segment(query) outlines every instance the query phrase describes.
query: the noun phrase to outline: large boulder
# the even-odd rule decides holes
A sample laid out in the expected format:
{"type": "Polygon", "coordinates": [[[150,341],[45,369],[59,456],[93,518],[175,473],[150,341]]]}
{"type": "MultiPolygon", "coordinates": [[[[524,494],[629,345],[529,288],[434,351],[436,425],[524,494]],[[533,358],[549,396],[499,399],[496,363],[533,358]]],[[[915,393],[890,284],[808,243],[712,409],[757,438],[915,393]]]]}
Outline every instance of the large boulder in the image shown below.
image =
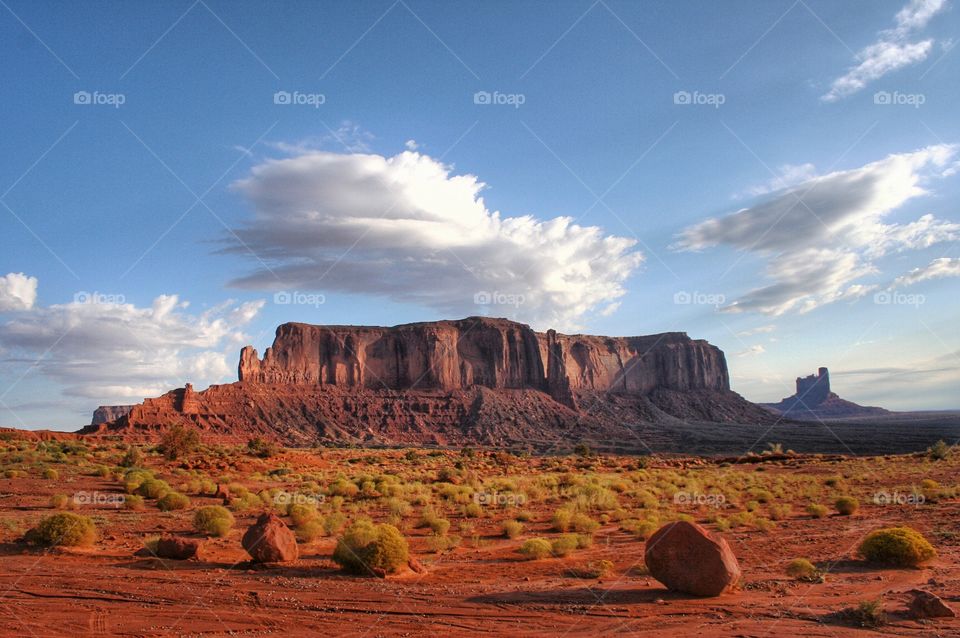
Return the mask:
{"type": "Polygon", "coordinates": [[[157,541],[156,550],[156,556],[167,559],[184,560],[192,558],[197,554],[201,541],[197,539],[193,539],[170,535],[164,535],[157,541]]]}
{"type": "Polygon", "coordinates": [[[699,596],[718,596],[736,584],[741,574],[737,559],[725,540],[713,535],[698,524],[682,521],[665,524],[648,539],[645,549],[645,561],[651,575],[671,590],[699,596]]]}
{"type": "Polygon", "coordinates": [[[242,545],[255,562],[264,563],[271,563],[292,561],[297,559],[299,552],[295,535],[279,517],[272,513],[264,513],[257,519],[256,523],[247,530],[242,538],[242,545]]]}

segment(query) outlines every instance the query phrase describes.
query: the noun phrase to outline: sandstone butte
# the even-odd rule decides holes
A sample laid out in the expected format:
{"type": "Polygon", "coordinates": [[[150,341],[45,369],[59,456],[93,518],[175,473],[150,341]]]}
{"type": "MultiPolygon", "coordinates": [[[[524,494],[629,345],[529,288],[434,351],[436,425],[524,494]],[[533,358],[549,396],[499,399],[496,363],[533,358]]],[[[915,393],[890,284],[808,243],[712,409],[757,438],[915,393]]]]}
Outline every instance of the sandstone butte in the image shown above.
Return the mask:
{"type": "Polygon", "coordinates": [[[261,358],[250,345],[241,350],[238,382],[196,391],[190,385],[147,400],[112,421],[88,426],[80,433],[148,436],[174,424],[194,425],[214,437],[235,438],[266,436],[293,447],[337,442],[373,445],[520,445],[536,449],[564,442],[590,442],[623,451],[643,448],[630,427],[640,423],[666,423],[678,420],[709,423],[772,423],[777,417],[731,391],[724,352],[703,340],[695,340],[680,332],[634,337],[611,337],[537,332],[526,325],[504,319],[472,317],[466,319],[408,324],[391,327],[329,326],[289,323],[279,326],[273,343],[261,358]]]}

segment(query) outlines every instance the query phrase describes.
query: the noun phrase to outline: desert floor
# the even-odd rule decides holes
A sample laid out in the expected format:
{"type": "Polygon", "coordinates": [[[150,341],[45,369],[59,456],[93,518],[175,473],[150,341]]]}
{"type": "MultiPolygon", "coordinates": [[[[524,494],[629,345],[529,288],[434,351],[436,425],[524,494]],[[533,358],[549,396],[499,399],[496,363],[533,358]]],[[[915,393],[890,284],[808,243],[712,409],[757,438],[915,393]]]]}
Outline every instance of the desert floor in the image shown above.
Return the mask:
{"type": "Polygon", "coordinates": [[[140,465],[191,499],[188,509],[164,512],[148,497],[140,510],[117,505],[132,488],[122,461],[128,447],[122,443],[6,441],[0,452],[6,477],[0,480],[0,633],[5,636],[119,635],[246,636],[383,636],[456,635],[845,636],[849,635],[960,636],[960,620],[917,621],[906,616],[909,589],[924,588],[960,611],[960,453],[938,461],[925,454],[871,457],[796,455],[776,452],[724,461],[699,458],[574,455],[529,458],[500,452],[401,450],[285,450],[263,459],[226,446],[210,446],[170,462],[145,447],[140,465]],[[702,599],[669,592],[645,572],[643,538],[658,525],[681,516],[723,533],[738,557],[744,575],[735,592],[702,599]],[[395,524],[409,540],[411,552],[427,569],[423,574],[407,570],[382,578],[346,575],[330,559],[341,525],[363,515],[395,524]],[[288,564],[253,566],[240,544],[241,534],[267,506],[283,512],[288,502],[303,502],[328,533],[301,543],[299,560],[288,564]],[[225,537],[205,539],[197,558],[178,562],[150,556],[151,539],[165,532],[195,537],[191,518],[197,507],[223,502],[212,494],[214,484],[230,485],[235,525],[225,537]],[[857,545],[870,530],[904,524],[921,531],[937,550],[938,557],[922,568],[895,569],[872,566],[856,556],[857,545]],[[22,542],[25,531],[56,510],[51,503],[56,494],[68,496],[68,510],[92,517],[100,535],[92,546],[43,548],[22,542]],[[526,560],[517,550],[526,538],[558,538],[554,513],[563,508],[585,514],[598,528],[582,530],[583,547],[563,557],[526,560]],[[880,627],[866,629],[851,608],[879,599],[887,617],[880,627]],[[786,576],[786,564],[807,557],[824,576],[810,583],[786,576]],[[862,504],[852,516],[837,515],[831,504],[846,494],[862,504]],[[523,531],[514,538],[504,537],[503,522],[523,518],[523,531]],[[449,530],[420,526],[426,514],[450,522],[449,530]],[[830,512],[818,518],[806,511],[810,503],[824,504],[830,512]]]}

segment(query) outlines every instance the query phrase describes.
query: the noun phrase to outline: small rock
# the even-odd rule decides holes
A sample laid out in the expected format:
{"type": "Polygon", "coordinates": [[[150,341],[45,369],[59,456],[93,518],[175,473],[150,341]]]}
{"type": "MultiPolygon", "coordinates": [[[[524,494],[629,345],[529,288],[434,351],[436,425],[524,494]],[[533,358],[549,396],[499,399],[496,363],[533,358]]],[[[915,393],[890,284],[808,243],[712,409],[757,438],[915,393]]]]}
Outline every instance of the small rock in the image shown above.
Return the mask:
{"type": "Polygon", "coordinates": [[[170,535],[164,535],[157,541],[156,555],[161,558],[180,560],[184,560],[192,558],[197,555],[200,545],[200,540],[170,535]]]}
{"type": "Polygon", "coordinates": [[[408,561],[408,567],[414,572],[418,574],[423,574],[427,573],[426,567],[418,559],[414,557],[410,557],[408,561]]]}
{"type": "Polygon", "coordinates": [[[909,592],[914,596],[909,607],[909,612],[911,617],[916,619],[946,617],[955,617],[956,613],[939,597],[932,593],[922,590],[914,589],[909,592]]]}

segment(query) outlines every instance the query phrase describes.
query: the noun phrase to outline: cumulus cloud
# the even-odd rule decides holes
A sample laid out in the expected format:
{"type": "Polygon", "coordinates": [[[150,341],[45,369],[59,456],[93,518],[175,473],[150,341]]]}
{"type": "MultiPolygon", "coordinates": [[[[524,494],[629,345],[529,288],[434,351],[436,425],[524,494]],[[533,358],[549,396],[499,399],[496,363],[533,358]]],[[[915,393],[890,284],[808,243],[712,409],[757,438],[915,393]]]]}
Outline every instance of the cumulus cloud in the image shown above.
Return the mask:
{"type": "Polygon", "coordinates": [[[736,356],[741,357],[756,356],[762,354],[766,352],[764,345],[757,345],[751,346],[744,350],[736,353],[736,356]]]}
{"type": "Polygon", "coordinates": [[[960,225],[926,215],[909,224],[883,223],[884,217],[910,200],[926,194],[925,182],[942,174],[943,167],[949,165],[958,148],[952,145],[937,145],[908,153],[896,154],[858,168],[830,173],[775,193],[751,206],[722,217],[709,219],[682,230],[675,247],[682,250],[698,250],[724,245],[759,255],[767,259],[765,274],[771,283],[749,292],[724,310],[731,311],[756,311],[770,315],[809,311],[824,304],[863,296],[877,287],[856,282],[860,278],[877,273],[875,260],[888,253],[921,248],[960,237],[960,225]]]}
{"type": "Polygon", "coordinates": [[[471,174],[454,174],[452,168],[426,155],[408,150],[392,157],[357,153],[308,152],[290,158],[269,160],[253,168],[251,174],[232,186],[252,203],[255,216],[236,232],[261,260],[254,271],[230,283],[235,286],[257,289],[306,289],[368,294],[424,305],[450,315],[479,314],[507,315],[544,327],[575,328],[586,313],[608,310],[625,294],[624,281],[643,261],[632,239],[604,234],[599,228],[581,226],[565,215],[542,221],[529,215],[509,217],[488,209],[480,193],[486,185],[471,174]]]}
{"type": "Polygon", "coordinates": [[[0,278],[0,312],[4,312],[28,310],[34,306],[36,300],[38,280],[34,277],[29,277],[22,273],[10,273],[0,278]]]}
{"type": "Polygon", "coordinates": [[[891,288],[896,288],[909,286],[926,280],[960,276],[960,258],[940,258],[932,260],[927,266],[916,268],[905,274],[897,278],[892,284],[891,288]]]}
{"type": "Polygon", "coordinates": [[[36,366],[43,375],[61,384],[65,394],[110,402],[134,401],[159,394],[190,381],[201,387],[230,378],[234,375],[232,362],[239,346],[250,340],[239,329],[256,316],[265,301],[224,304],[197,314],[187,312],[188,304],[175,295],[160,295],[146,308],[116,300],[106,301],[94,299],[34,308],[19,314],[0,326],[0,343],[7,351],[6,366],[36,366]]]}
{"type": "Polygon", "coordinates": [[[846,73],[834,80],[828,92],[820,97],[823,101],[834,102],[860,91],[871,82],[899,69],[918,63],[926,59],[932,49],[934,43],[933,39],[909,41],[916,32],[925,28],[930,19],[946,6],[946,0],[912,0],[895,15],[895,28],[885,30],[878,33],[878,40],[864,48],[856,55],[857,63],[848,69],[846,73]]]}

